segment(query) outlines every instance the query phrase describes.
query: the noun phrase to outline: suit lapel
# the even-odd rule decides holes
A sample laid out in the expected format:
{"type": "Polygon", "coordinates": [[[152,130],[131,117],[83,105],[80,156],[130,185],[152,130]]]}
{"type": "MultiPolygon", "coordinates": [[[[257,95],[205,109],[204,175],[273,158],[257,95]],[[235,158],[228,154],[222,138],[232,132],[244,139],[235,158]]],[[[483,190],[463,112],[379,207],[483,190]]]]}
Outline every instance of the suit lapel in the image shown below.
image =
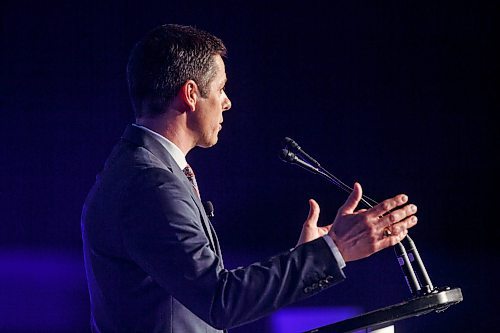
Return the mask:
{"type": "MultiPolygon", "coordinates": [[[[211,224],[209,220],[209,223],[214,240],[216,254],[217,254],[220,260],[221,265],[222,269],[224,266],[220,246],[217,235],[214,228],[213,227],[212,222],[211,224]]],[[[208,217],[207,218],[208,220],[208,217]]]]}
{"type": "Polygon", "coordinates": [[[206,235],[209,240],[213,250],[217,253],[216,248],[217,248],[216,243],[213,238],[209,220],[202,203],[200,199],[196,193],[192,185],[187,178],[182,170],[176,164],[177,168],[174,167],[173,173],[176,174],[189,189],[189,192],[197,207],[201,215],[202,224],[206,235]]]}
{"type": "Polygon", "coordinates": [[[211,247],[214,252],[220,257],[220,248],[213,229],[206,214],[200,199],[195,193],[192,185],[183,172],[168,152],[159,141],[150,134],[139,128],[129,125],[122,136],[122,139],[143,147],[149,151],[161,161],[166,166],[164,167],[174,173],[182,182],[188,190],[200,213],[201,217],[202,226],[211,247]]]}

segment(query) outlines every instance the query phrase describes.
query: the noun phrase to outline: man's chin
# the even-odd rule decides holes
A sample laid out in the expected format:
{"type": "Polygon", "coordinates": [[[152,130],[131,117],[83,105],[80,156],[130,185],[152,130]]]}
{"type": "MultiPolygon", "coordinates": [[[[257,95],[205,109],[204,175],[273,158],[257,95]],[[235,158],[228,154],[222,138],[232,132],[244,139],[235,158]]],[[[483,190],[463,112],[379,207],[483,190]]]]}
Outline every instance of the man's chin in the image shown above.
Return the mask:
{"type": "Polygon", "coordinates": [[[198,145],[196,146],[203,148],[208,148],[212,147],[217,144],[218,140],[218,139],[217,135],[216,137],[211,139],[204,142],[198,143],[198,145]]]}

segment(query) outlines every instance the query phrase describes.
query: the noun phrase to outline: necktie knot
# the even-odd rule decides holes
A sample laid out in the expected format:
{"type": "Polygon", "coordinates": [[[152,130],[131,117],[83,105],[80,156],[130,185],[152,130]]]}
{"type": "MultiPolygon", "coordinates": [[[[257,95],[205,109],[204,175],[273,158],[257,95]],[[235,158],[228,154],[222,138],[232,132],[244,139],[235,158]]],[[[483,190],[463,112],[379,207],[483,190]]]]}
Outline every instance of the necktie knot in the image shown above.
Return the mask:
{"type": "Polygon", "coordinates": [[[184,173],[190,182],[193,187],[194,191],[200,199],[200,195],[194,172],[190,165],[188,164],[183,170],[184,173]]]}

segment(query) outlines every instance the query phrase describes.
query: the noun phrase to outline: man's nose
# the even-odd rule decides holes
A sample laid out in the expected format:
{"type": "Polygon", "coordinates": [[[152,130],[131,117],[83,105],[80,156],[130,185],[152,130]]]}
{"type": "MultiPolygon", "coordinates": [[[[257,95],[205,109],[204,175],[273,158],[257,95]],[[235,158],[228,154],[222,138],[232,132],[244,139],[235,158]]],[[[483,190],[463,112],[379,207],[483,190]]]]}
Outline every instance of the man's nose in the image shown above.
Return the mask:
{"type": "Polygon", "coordinates": [[[228,110],[232,107],[232,103],[230,99],[226,96],[224,101],[223,104],[223,111],[227,111],[228,110]]]}

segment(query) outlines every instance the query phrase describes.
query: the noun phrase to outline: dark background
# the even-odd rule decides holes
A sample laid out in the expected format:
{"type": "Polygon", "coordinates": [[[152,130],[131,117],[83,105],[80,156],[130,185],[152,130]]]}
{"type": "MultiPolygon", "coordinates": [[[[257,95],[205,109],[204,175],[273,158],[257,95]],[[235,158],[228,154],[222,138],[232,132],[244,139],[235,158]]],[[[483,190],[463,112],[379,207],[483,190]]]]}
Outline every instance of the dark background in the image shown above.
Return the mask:
{"type": "MultiPolygon", "coordinates": [[[[164,23],[191,24],[222,37],[229,50],[227,92],[234,106],[226,115],[219,142],[212,150],[194,149],[187,157],[195,169],[203,197],[215,203],[215,222],[228,267],[245,265],[294,246],[308,210],[307,198],[316,197],[322,208],[320,223],[329,223],[347,196],[322,179],[277,159],[284,136],[290,136],[334,174],[349,184],[359,180],[368,195],[379,200],[404,192],[419,206],[419,223],[411,232],[435,285],[461,287],[465,300],[440,314],[430,314],[396,324],[396,332],[440,332],[493,331],[497,324],[495,308],[498,250],[494,227],[498,222],[494,191],[498,157],[498,136],[492,113],[498,110],[498,33],[498,5],[493,1],[462,2],[452,1],[383,1],[283,2],[102,1],[78,2],[5,1],[1,3],[0,61],[1,154],[0,209],[0,332],[88,332],[89,303],[82,261],[79,217],[82,203],[108,153],[132,118],[125,77],[125,67],[130,49],[149,29],[164,23]]],[[[294,307],[328,307],[352,305],[367,311],[400,302],[409,296],[391,248],[360,261],[346,265],[347,281],[294,307]]],[[[231,332],[271,332],[268,317],[231,332]]]]}

